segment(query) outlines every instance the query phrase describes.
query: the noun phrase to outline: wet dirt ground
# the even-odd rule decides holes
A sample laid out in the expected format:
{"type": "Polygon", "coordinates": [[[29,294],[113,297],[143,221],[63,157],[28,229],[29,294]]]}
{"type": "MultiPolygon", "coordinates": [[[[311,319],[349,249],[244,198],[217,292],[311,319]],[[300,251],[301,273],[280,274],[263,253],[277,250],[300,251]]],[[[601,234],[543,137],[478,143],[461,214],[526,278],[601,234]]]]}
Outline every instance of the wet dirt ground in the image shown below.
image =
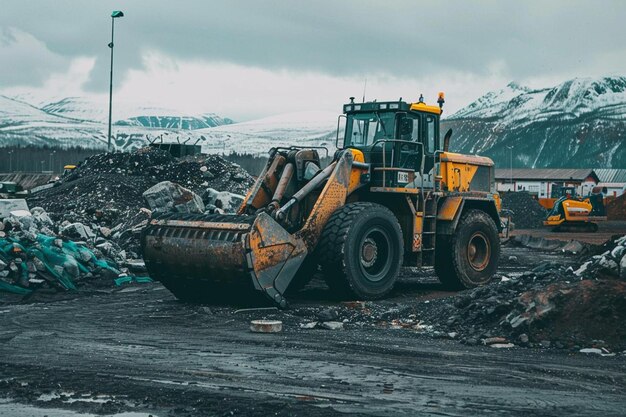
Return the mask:
{"type": "MultiPolygon", "coordinates": [[[[21,416],[63,416],[112,415],[133,417],[146,416],[239,416],[408,415],[466,416],[471,415],[556,415],[621,416],[626,408],[626,355],[607,357],[565,351],[517,348],[507,349],[463,345],[455,340],[437,339],[413,330],[345,323],[344,330],[301,330],[306,310],[313,306],[342,306],[339,302],[328,300],[323,287],[314,286],[292,301],[292,308],[283,312],[272,310],[239,311],[234,307],[199,306],[181,303],[158,284],[128,287],[121,291],[54,302],[0,306],[0,415],[21,416]],[[252,334],[248,329],[250,319],[279,318],[285,325],[279,334],[252,334]]],[[[380,310],[451,295],[439,288],[431,271],[405,276],[391,298],[373,303],[380,310]]],[[[564,256],[505,246],[499,273],[512,275],[548,259],[564,262],[564,256]],[[516,263],[506,261],[511,254],[517,257],[516,263]]]]}
{"type": "Polygon", "coordinates": [[[598,223],[598,231],[593,233],[585,232],[554,232],[552,228],[546,227],[535,229],[521,229],[512,231],[510,236],[521,235],[530,235],[536,237],[542,237],[546,239],[566,241],[575,240],[591,244],[601,244],[616,235],[626,235],[626,221],[603,221],[598,223]]]}

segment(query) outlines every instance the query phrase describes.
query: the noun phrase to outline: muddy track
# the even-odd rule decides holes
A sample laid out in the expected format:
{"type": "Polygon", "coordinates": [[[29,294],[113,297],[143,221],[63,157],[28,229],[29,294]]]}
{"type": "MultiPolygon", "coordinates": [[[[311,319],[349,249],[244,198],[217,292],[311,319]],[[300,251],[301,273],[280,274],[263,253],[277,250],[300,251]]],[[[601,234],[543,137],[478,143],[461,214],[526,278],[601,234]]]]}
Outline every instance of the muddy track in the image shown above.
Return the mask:
{"type": "MultiPolygon", "coordinates": [[[[626,405],[626,356],[606,357],[527,349],[500,350],[486,347],[469,347],[452,340],[435,339],[411,331],[346,325],[345,331],[301,330],[299,310],[315,303],[334,304],[316,299],[318,292],[312,290],[285,312],[270,314],[284,320],[284,332],[271,335],[249,333],[248,320],[264,315],[259,312],[237,312],[231,307],[205,307],[179,303],[158,284],[140,287],[131,287],[120,293],[47,303],[0,307],[0,395],[14,402],[103,414],[131,411],[177,416],[232,415],[256,416],[277,415],[328,415],[341,412],[363,415],[437,415],[456,416],[479,415],[621,415],[626,405]],[[82,401],[99,396],[109,399],[104,402],[82,401]]],[[[400,287],[403,293],[381,303],[398,306],[416,299],[447,296],[434,285],[404,281],[400,287]]],[[[536,253],[515,249],[521,260],[538,258],[536,253]]],[[[517,268],[504,262],[501,272],[517,268]]]]}

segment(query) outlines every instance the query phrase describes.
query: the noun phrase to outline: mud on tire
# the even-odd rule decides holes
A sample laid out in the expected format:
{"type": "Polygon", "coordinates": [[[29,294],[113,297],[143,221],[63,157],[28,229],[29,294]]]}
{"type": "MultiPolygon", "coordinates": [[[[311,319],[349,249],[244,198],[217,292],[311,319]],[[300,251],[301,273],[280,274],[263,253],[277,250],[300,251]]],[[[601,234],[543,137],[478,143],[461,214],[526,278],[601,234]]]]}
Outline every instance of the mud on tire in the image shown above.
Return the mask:
{"type": "Polygon", "coordinates": [[[471,288],[484,285],[490,282],[497,268],[500,254],[500,243],[497,228],[492,218],[482,210],[471,210],[463,214],[454,234],[450,236],[441,235],[437,237],[435,272],[442,283],[449,289],[471,288]]]}
{"type": "Polygon", "coordinates": [[[343,298],[354,297],[365,299],[374,299],[382,297],[392,290],[403,262],[403,243],[401,229],[394,214],[384,206],[367,202],[358,202],[346,205],[336,210],[330,218],[322,233],[317,253],[326,282],[334,293],[343,298]]]}

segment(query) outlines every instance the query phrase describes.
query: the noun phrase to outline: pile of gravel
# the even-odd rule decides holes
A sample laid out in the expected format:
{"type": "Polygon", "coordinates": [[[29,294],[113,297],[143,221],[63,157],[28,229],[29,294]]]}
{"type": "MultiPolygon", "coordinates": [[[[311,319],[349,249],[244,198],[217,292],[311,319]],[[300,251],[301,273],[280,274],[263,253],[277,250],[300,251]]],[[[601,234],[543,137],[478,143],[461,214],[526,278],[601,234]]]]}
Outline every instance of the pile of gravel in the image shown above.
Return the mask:
{"type": "Polygon", "coordinates": [[[116,153],[102,153],[88,158],[71,173],[65,176],[52,187],[33,194],[28,199],[29,206],[42,206],[54,221],[80,222],[95,230],[104,227],[113,231],[112,238],[126,249],[136,252],[138,248],[136,236],[138,231],[151,215],[148,205],[143,196],[144,192],[159,183],[170,180],[201,196],[214,194],[215,190],[226,191],[237,194],[245,194],[253,183],[253,178],[238,165],[225,160],[218,155],[201,155],[182,159],[173,157],[169,152],[149,147],[145,147],[132,152],[116,153]]]}
{"type": "Polygon", "coordinates": [[[532,229],[542,227],[542,223],[546,218],[547,212],[538,202],[533,196],[526,192],[507,192],[501,193],[502,203],[502,208],[508,210],[512,211],[512,220],[516,229],[532,229]]]}

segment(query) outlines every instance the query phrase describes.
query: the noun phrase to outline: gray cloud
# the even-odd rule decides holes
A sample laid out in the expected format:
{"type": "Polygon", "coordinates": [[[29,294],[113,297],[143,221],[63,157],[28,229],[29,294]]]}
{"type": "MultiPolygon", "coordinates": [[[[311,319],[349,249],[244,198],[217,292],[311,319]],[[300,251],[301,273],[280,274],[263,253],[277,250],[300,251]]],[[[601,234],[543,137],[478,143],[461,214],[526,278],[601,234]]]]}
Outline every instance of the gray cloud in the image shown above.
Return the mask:
{"type": "Polygon", "coordinates": [[[45,45],[29,34],[13,28],[5,27],[0,27],[0,72],[0,86],[24,85],[25,84],[38,85],[48,77],[51,73],[67,69],[67,61],[61,57],[48,50],[45,45]]]}
{"type": "MultiPolygon", "coordinates": [[[[620,44],[626,37],[626,2],[618,0],[598,2],[569,0],[531,1],[417,2],[413,0],[387,2],[356,0],[333,1],[319,0],[314,2],[237,0],[214,2],[185,0],[173,1],[136,0],[131,2],[69,0],[43,1],[4,0],[0,23],[2,27],[14,26],[45,43],[50,52],[32,51],[40,60],[54,57],[97,56],[97,61],[88,88],[101,92],[107,88],[110,27],[109,11],[121,7],[127,15],[116,23],[116,68],[121,77],[129,68],[140,68],[142,53],[148,50],[158,50],[169,56],[185,60],[221,61],[272,69],[320,72],[335,75],[363,75],[375,73],[412,77],[420,74],[455,71],[487,76],[496,67],[503,69],[512,78],[521,79],[562,74],[588,75],[592,72],[626,72],[626,55],[620,44]]],[[[27,79],[4,69],[0,75],[0,85],[27,79]]],[[[41,74],[29,74],[35,84],[41,74]]]]}

